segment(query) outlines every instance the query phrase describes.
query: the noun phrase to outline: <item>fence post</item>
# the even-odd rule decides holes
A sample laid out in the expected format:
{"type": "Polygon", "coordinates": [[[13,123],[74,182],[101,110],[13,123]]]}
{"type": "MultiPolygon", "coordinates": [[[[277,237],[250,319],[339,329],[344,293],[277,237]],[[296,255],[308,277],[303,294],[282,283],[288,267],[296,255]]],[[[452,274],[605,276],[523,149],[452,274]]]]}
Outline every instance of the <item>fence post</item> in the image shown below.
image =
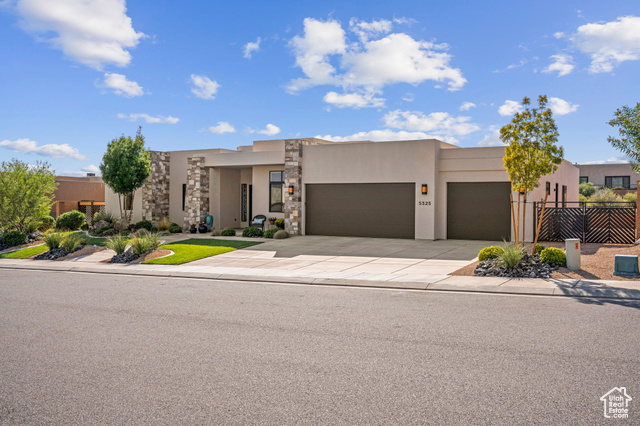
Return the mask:
{"type": "MultiPolygon", "coordinates": [[[[635,234],[636,241],[640,236],[640,213],[637,207],[637,200],[635,205],[636,209],[635,212],[636,222],[636,236],[635,234]]],[[[640,196],[640,181],[637,181],[637,186],[636,190],[637,196],[640,196]]]]}
{"type": "Polygon", "coordinates": [[[533,203],[533,212],[534,216],[533,225],[534,225],[533,230],[533,239],[535,239],[537,235],[536,234],[538,220],[538,216],[537,203],[535,200],[533,203]]]}

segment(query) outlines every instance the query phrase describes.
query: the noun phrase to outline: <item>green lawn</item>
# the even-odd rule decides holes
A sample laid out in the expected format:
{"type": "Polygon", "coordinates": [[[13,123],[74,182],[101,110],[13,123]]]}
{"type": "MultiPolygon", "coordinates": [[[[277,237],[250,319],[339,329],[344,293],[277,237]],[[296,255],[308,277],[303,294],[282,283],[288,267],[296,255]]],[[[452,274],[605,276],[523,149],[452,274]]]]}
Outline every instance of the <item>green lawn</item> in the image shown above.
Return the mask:
{"type": "Polygon", "coordinates": [[[175,254],[160,258],[146,261],[143,263],[150,264],[177,265],[228,252],[260,244],[260,242],[206,239],[188,239],[160,246],[160,249],[165,249],[172,250],[175,254]]]}
{"type": "Polygon", "coordinates": [[[2,254],[0,254],[0,258],[13,259],[26,259],[32,256],[40,254],[49,250],[45,244],[41,244],[41,245],[29,247],[10,252],[2,254]]]}

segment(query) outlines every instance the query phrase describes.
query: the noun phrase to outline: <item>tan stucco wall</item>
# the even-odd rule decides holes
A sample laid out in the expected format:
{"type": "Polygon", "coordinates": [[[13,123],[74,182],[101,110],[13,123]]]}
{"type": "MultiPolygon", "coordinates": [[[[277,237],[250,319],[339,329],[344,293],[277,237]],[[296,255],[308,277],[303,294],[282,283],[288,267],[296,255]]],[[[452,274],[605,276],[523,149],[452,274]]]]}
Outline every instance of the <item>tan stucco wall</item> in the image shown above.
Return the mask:
{"type": "MultiPolygon", "coordinates": [[[[105,185],[105,207],[107,211],[113,214],[118,218],[119,212],[119,206],[118,195],[113,192],[109,187],[105,185]]],[[[134,205],[132,219],[132,224],[142,220],[142,190],[138,189],[135,193],[134,198],[134,205]]]]}
{"type": "Polygon", "coordinates": [[[588,177],[588,181],[597,186],[605,186],[605,176],[630,176],[630,181],[631,187],[635,188],[636,183],[640,180],[640,175],[631,168],[630,164],[592,164],[588,165],[576,165],[580,171],[579,176],[584,176],[588,177]]]}

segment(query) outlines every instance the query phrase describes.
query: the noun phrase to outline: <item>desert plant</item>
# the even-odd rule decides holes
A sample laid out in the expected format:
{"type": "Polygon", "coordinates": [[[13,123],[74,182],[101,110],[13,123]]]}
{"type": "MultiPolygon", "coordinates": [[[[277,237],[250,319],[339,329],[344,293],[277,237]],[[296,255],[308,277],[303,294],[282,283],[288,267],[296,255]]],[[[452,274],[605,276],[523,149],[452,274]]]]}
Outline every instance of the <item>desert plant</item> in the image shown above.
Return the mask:
{"type": "Polygon", "coordinates": [[[545,248],[544,246],[540,244],[536,244],[534,248],[534,254],[540,254],[545,248]]]}
{"type": "Polygon", "coordinates": [[[113,223],[118,220],[117,219],[113,213],[105,211],[98,211],[94,214],[93,221],[95,223],[100,221],[104,221],[109,223],[113,223]]]}
{"type": "Polygon", "coordinates": [[[478,255],[478,257],[479,261],[483,261],[487,259],[494,259],[498,258],[500,254],[504,252],[503,248],[499,246],[489,246],[491,247],[486,247],[481,250],[478,255]]]}
{"type": "Polygon", "coordinates": [[[169,226],[168,231],[171,233],[180,233],[182,232],[182,228],[178,225],[174,223],[173,223],[169,226]]]}
{"type": "Polygon", "coordinates": [[[286,231],[282,229],[281,229],[274,234],[273,238],[276,239],[284,239],[289,238],[289,233],[286,231]]]}
{"type": "Polygon", "coordinates": [[[121,254],[126,251],[126,249],[129,244],[131,239],[129,237],[120,235],[121,236],[113,236],[106,239],[105,246],[109,249],[115,251],[117,255],[121,254]]]}
{"type": "Polygon", "coordinates": [[[263,235],[263,231],[259,228],[250,226],[243,229],[242,237],[262,237],[263,235]]]}
{"type": "Polygon", "coordinates": [[[86,223],[86,216],[82,212],[75,210],[60,215],[56,221],[56,230],[63,230],[74,231],[80,229],[83,223],[86,223]]]}
{"type": "Polygon", "coordinates": [[[589,197],[595,193],[597,189],[592,182],[584,182],[579,185],[579,193],[585,197],[589,197]]]}
{"type": "Polygon", "coordinates": [[[631,203],[636,203],[637,201],[637,193],[628,193],[623,196],[623,200],[628,202],[631,203]]]}
{"type": "Polygon", "coordinates": [[[66,237],[66,233],[48,233],[43,236],[43,241],[49,250],[53,250],[61,247],[62,243],[66,237]]]}
{"type": "Polygon", "coordinates": [[[151,222],[147,220],[141,220],[134,225],[134,227],[136,230],[143,229],[150,231],[153,226],[151,222]]]}
{"type": "Polygon", "coordinates": [[[283,229],[284,229],[285,225],[285,223],[284,219],[280,218],[275,220],[275,224],[278,228],[283,229]]]}
{"type": "MultiPolygon", "coordinates": [[[[119,233],[113,228],[107,227],[100,235],[106,237],[109,236],[117,235],[119,233]]],[[[120,231],[123,232],[129,232],[127,231],[120,231]]]]}
{"type": "Polygon", "coordinates": [[[170,227],[172,224],[167,217],[164,217],[160,222],[157,227],[160,231],[168,231],[170,227]]]}
{"type": "Polygon", "coordinates": [[[22,232],[17,230],[6,233],[2,238],[2,243],[11,246],[15,246],[27,243],[27,235],[22,232]]]}
{"type": "Polygon", "coordinates": [[[550,247],[543,250],[540,254],[541,260],[549,264],[555,264],[559,266],[566,266],[566,254],[563,250],[554,247],[550,247]]]}
{"type": "Polygon", "coordinates": [[[621,197],[617,196],[612,190],[608,188],[604,188],[597,191],[591,196],[588,198],[588,202],[598,203],[594,204],[588,205],[594,207],[617,207],[621,206],[619,202],[623,201],[621,197]]]}
{"type": "Polygon", "coordinates": [[[157,233],[153,233],[142,229],[136,233],[131,241],[131,246],[134,253],[140,255],[151,252],[157,248],[165,242],[160,239],[160,235],[157,233]]]}
{"type": "Polygon", "coordinates": [[[280,229],[276,227],[277,228],[272,228],[265,231],[263,235],[266,238],[272,239],[276,232],[278,232],[280,229]]]}
{"type": "Polygon", "coordinates": [[[42,218],[40,223],[37,229],[41,231],[42,232],[44,232],[54,227],[56,222],[56,221],[52,216],[48,215],[42,218]]]}
{"type": "Polygon", "coordinates": [[[61,245],[66,251],[70,253],[75,251],[83,246],[87,244],[87,236],[83,233],[67,233],[63,238],[61,245]]]}
{"type": "Polygon", "coordinates": [[[497,258],[500,265],[507,269],[511,269],[519,265],[521,261],[525,254],[523,248],[518,247],[514,244],[509,243],[505,243],[502,253],[497,258]]]}
{"type": "Polygon", "coordinates": [[[221,236],[236,236],[236,232],[235,229],[230,228],[226,228],[228,229],[225,229],[221,232],[221,236]]]}

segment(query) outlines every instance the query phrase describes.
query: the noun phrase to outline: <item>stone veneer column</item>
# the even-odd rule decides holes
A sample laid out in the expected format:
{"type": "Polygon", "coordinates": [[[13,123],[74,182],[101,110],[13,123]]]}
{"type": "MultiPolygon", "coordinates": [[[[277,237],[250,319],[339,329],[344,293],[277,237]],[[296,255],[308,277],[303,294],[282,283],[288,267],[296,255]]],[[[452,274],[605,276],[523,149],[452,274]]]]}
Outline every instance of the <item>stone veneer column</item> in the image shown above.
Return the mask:
{"type": "Polygon", "coordinates": [[[198,223],[204,221],[209,209],[209,194],[210,190],[209,179],[209,170],[204,166],[205,162],[205,157],[189,157],[187,160],[187,182],[185,206],[185,211],[184,228],[188,229],[192,223],[198,223]]]}
{"type": "Polygon", "coordinates": [[[293,139],[291,140],[285,140],[285,208],[284,212],[285,220],[285,229],[292,235],[301,235],[302,231],[301,217],[302,211],[302,181],[303,145],[316,145],[318,142],[302,139],[293,139]],[[293,194],[288,194],[288,189],[291,184],[294,188],[293,194]]]}
{"type": "Polygon", "coordinates": [[[150,175],[145,182],[142,188],[142,217],[156,225],[164,218],[169,216],[169,212],[170,200],[169,196],[170,186],[170,152],[150,151],[151,166],[152,170],[150,175]]]}

